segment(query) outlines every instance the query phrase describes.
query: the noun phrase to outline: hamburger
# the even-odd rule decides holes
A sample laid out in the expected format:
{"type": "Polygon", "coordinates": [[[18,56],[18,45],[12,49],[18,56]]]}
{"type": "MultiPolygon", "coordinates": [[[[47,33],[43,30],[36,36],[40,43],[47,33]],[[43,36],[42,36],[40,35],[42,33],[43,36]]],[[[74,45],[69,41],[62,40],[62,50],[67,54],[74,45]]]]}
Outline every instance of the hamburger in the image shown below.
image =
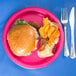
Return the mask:
{"type": "Polygon", "coordinates": [[[35,28],[24,21],[17,20],[8,32],[7,37],[8,43],[10,48],[14,55],[15,54],[17,56],[26,56],[32,54],[30,53],[36,49],[37,41],[39,40],[36,39],[38,36],[37,30],[35,28]]]}

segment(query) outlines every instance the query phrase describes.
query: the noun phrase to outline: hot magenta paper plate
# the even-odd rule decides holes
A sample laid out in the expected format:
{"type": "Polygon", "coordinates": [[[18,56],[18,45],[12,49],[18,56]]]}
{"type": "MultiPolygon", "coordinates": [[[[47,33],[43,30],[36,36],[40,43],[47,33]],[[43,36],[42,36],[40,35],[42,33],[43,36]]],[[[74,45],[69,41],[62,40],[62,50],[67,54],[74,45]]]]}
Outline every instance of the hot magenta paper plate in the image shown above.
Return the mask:
{"type": "Polygon", "coordinates": [[[30,8],[25,8],[17,12],[13,15],[10,17],[5,26],[3,32],[2,39],[4,48],[7,54],[12,61],[18,65],[24,68],[33,69],[43,68],[43,67],[47,66],[53,62],[59,55],[63,47],[64,39],[64,35],[62,27],[58,19],[50,12],[44,9],[36,7],[28,7],[30,8]],[[38,49],[33,52],[30,56],[20,57],[14,55],[11,51],[8,44],[7,38],[7,34],[10,28],[14,23],[17,19],[24,20],[27,22],[31,20],[34,21],[35,21],[40,25],[42,25],[42,20],[44,17],[48,17],[50,21],[51,19],[52,22],[56,22],[59,26],[60,35],[58,45],[57,43],[56,48],[54,56],[45,58],[39,58],[37,54],[38,49]]]}

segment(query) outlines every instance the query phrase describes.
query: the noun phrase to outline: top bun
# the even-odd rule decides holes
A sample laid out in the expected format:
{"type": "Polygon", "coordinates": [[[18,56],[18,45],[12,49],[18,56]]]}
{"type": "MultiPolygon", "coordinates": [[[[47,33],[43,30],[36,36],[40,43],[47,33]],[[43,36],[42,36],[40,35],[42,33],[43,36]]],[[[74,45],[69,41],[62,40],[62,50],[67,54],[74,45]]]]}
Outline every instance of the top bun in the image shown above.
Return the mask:
{"type": "Polygon", "coordinates": [[[9,31],[7,37],[8,42],[11,50],[15,55],[20,56],[25,56],[29,53],[35,49],[35,32],[32,26],[26,25],[16,25],[12,27],[9,31]]]}

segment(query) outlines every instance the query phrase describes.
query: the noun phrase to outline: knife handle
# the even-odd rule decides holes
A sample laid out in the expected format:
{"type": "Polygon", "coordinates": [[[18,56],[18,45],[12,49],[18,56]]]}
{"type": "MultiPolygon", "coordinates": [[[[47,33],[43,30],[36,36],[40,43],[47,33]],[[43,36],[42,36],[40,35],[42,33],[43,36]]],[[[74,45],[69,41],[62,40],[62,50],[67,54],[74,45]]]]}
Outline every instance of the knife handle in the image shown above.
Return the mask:
{"type": "Polygon", "coordinates": [[[75,57],[75,52],[74,41],[74,30],[71,30],[71,49],[70,54],[70,58],[74,59],[75,57]]]}
{"type": "Polygon", "coordinates": [[[64,38],[65,36],[64,48],[64,56],[67,57],[69,56],[69,51],[67,43],[67,38],[66,29],[66,25],[64,25],[64,36],[65,34],[64,38]]]}

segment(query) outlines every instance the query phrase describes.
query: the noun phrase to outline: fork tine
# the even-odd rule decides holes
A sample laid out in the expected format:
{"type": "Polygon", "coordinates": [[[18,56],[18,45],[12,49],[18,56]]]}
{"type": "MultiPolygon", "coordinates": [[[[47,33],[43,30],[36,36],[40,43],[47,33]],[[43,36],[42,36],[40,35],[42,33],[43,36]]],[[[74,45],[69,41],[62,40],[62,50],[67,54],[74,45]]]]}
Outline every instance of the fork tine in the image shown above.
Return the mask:
{"type": "Polygon", "coordinates": [[[64,20],[67,24],[68,20],[68,13],[67,8],[61,8],[61,20],[62,24],[64,20]]]}
{"type": "Polygon", "coordinates": [[[62,19],[68,19],[68,15],[67,8],[62,8],[61,11],[62,19]]]}

